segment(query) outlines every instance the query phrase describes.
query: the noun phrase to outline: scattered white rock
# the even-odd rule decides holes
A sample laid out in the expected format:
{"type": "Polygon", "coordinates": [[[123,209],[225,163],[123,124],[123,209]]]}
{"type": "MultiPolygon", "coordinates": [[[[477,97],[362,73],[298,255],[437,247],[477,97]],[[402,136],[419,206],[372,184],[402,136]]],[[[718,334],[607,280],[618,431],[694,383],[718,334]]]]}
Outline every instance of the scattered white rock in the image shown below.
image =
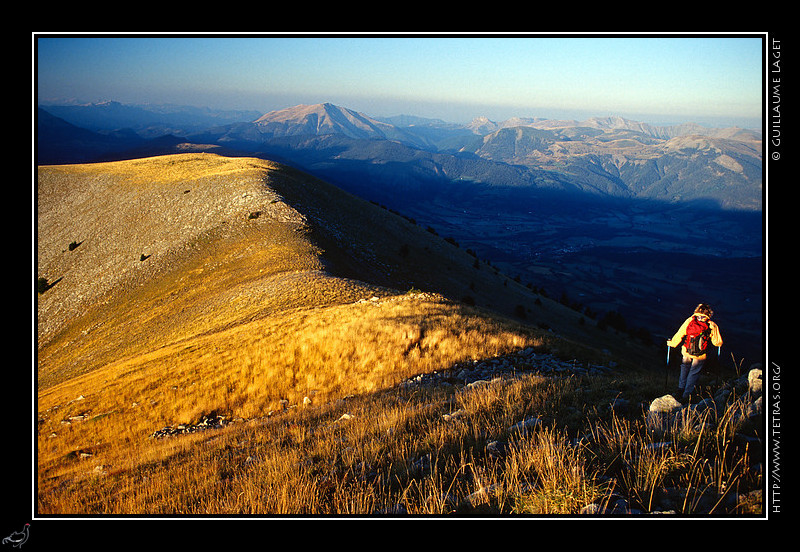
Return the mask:
{"type": "Polygon", "coordinates": [[[519,422],[508,428],[512,432],[516,432],[525,433],[533,429],[542,423],[541,419],[534,417],[529,417],[519,422]]]}
{"type": "Polygon", "coordinates": [[[463,409],[459,409],[454,412],[447,414],[443,414],[443,419],[448,422],[455,420],[465,415],[467,413],[463,409]]]}

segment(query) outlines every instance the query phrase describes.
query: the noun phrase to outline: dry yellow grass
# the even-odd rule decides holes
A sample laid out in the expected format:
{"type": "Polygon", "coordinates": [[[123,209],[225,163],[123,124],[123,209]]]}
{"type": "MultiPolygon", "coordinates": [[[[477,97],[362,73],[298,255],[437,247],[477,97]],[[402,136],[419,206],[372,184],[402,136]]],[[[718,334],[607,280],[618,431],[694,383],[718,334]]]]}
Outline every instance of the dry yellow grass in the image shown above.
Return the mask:
{"type": "Polygon", "coordinates": [[[201,415],[216,412],[232,418],[254,419],[309,397],[317,404],[389,387],[412,375],[446,367],[469,358],[482,358],[544,342],[534,331],[432,294],[404,293],[331,274],[304,215],[285,202],[270,183],[276,178],[299,185],[270,162],[189,155],[87,166],[40,168],[38,248],[40,274],[61,280],[39,297],[38,410],[37,467],[40,496],[45,497],[57,486],[86,476],[82,454],[98,470],[130,470],[169,454],[147,436],[164,426],[195,422],[201,415]],[[65,247],[72,239],[81,242],[73,251],[65,247]]]}
{"type": "Polygon", "coordinates": [[[457,390],[408,387],[289,410],[282,414],[231,425],[223,429],[164,439],[142,439],[109,417],[72,424],[62,431],[94,440],[117,430],[116,445],[96,446],[85,459],[74,453],[55,460],[39,476],[39,485],[49,491],[38,495],[37,510],[42,513],[118,513],[212,515],[366,515],[389,511],[424,515],[465,514],[576,514],[589,504],[610,506],[623,492],[637,501],[631,505],[646,509],[666,486],[681,490],[672,507],[679,513],[693,513],[702,497],[712,497],[711,507],[726,513],[725,497],[759,486],[747,469],[748,455],[734,457],[717,449],[731,446],[731,408],[716,430],[704,430],[693,415],[677,421],[676,441],[662,447],[660,436],[643,430],[641,423],[616,417],[596,419],[591,413],[574,420],[568,413],[572,404],[594,400],[586,395],[614,383],[604,379],[556,379],[527,375],[514,380],[496,380],[490,384],[457,390]],[[531,414],[541,418],[542,424],[522,435],[507,428],[531,414]],[[502,457],[487,454],[488,444],[496,440],[509,442],[502,457]],[[592,438],[576,440],[584,432],[592,438]],[[452,420],[443,415],[458,412],[452,420]]]}
{"type": "Polygon", "coordinates": [[[452,304],[405,296],[394,296],[382,303],[370,301],[319,309],[299,309],[277,321],[269,317],[113,363],[53,387],[40,394],[38,445],[41,492],[65,478],[77,477],[88,466],[103,466],[102,470],[129,470],[147,462],[163,445],[147,437],[165,425],[196,422],[201,415],[216,411],[230,417],[255,419],[281,409],[280,400],[296,406],[309,396],[315,405],[328,403],[346,396],[367,393],[387,388],[412,375],[443,368],[468,358],[483,358],[524,346],[542,344],[535,336],[500,326],[452,304]],[[92,453],[90,462],[75,463],[69,454],[79,451],[92,453]],[[61,422],[77,415],[84,418],[66,425],[61,422]]]}
{"type": "MultiPolygon", "coordinates": [[[[295,402],[307,395],[322,397],[374,391],[395,384],[409,376],[443,368],[470,358],[483,358],[544,342],[531,333],[484,318],[475,311],[447,302],[416,298],[412,295],[386,297],[379,301],[367,301],[335,306],[293,310],[280,316],[267,317],[161,347],[156,350],[111,362],[83,376],[71,378],[40,393],[40,409],[64,402],[72,396],[86,396],[81,408],[89,409],[91,395],[113,396],[119,405],[161,400],[161,396],[147,391],[157,388],[168,390],[177,387],[182,393],[169,393],[161,410],[172,410],[174,414],[162,414],[157,418],[169,422],[191,422],[199,413],[220,410],[244,417],[252,417],[277,408],[281,398],[295,402]]],[[[108,405],[98,405],[90,410],[109,410],[108,405]]]]}

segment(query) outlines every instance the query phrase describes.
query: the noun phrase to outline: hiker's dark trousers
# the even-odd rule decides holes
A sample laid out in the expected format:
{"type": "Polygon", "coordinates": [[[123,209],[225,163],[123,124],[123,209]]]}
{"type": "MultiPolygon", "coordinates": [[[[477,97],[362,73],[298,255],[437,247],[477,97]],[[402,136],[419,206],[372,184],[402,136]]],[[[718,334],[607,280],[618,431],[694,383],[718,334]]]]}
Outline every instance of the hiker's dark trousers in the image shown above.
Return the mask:
{"type": "Polygon", "coordinates": [[[683,397],[687,397],[693,390],[696,384],[706,359],[699,359],[686,355],[684,355],[681,362],[678,386],[683,393],[683,397]]]}

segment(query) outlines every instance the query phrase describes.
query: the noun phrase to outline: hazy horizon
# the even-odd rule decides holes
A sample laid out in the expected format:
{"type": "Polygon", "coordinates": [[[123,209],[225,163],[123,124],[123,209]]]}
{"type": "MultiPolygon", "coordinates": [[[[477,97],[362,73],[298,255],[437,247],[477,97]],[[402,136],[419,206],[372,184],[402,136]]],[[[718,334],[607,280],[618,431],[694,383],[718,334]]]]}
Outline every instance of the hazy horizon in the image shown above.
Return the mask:
{"type": "Polygon", "coordinates": [[[126,104],[173,104],[222,109],[246,109],[264,113],[300,104],[332,103],[376,117],[412,115],[464,124],[481,115],[498,122],[515,116],[583,120],[590,117],[618,116],[655,125],[668,125],[692,122],[712,127],[762,128],[762,36],[585,36],[445,37],[367,36],[218,36],[214,37],[125,35],[115,36],[35,36],[35,73],[37,102],[68,98],[84,103],[113,100],[126,104]]]}

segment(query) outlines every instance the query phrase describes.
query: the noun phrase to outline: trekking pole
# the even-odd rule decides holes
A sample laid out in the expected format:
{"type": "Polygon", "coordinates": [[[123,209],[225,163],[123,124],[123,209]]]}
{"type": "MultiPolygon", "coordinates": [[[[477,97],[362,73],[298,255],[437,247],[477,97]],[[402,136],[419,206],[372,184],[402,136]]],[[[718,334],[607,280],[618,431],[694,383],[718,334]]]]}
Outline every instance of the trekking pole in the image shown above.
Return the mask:
{"type": "Polygon", "coordinates": [[[666,368],[665,366],[665,392],[668,388],[669,363],[670,349],[669,343],[667,343],[666,368]]]}

